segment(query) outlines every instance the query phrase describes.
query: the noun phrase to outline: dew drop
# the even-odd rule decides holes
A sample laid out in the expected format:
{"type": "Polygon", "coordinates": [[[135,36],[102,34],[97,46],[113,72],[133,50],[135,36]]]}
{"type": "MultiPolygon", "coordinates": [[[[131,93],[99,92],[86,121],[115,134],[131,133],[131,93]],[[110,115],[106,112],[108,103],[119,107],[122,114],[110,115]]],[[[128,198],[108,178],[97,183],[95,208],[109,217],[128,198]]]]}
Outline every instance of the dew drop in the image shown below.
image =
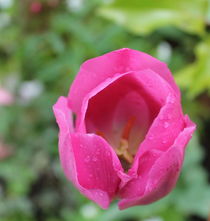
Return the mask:
{"type": "Polygon", "coordinates": [[[163,140],[162,143],[165,144],[168,142],[165,140],[163,140]]]}
{"type": "Polygon", "coordinates": [[[90,160],[90,156],[88,156],[85,158],[85,162],[88,163],[90,160]]]}
{"type": "Polygon", "coordinates": [[[169,101],[172,105],[175,101],[175,100],[172,96],[169,101]]]}
{"type": "Polygon", "coordinates": [[[147,139],[152,140],[155,138],[153,136],[148,136],[150,137],[147,139]]]}
{"type": "Polygon", "coordinates": [[[93,160],[95,162],[99,159],[95,158],[97,157],[93,157],[92,161],[93,160]]]}
{"type": "Polygon", "coordinates": [[[164,123],[164,128],[168,128],[169,127],[169,123],[167,122],[164,123]]]}

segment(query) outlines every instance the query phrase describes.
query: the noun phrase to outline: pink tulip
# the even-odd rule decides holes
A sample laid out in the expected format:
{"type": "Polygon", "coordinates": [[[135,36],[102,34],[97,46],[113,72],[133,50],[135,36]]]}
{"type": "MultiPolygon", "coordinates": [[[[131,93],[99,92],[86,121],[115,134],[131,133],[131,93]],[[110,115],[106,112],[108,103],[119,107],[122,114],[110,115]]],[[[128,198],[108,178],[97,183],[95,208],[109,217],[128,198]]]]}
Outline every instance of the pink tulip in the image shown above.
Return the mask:
{"type": "Polygon", "coordinates": [[[189,141],[195,128],[195,124],[191,121],[187,115],[183,115],[180,99],[180,92],[169,70],[165,64],[145,53],[129,49],[120,49],[86,61],[81,67],[79,72],[70,89],[68,97],[60,97],[53,108],[60,129],[59,138],[59,151],[61,163],[66,176],[76,187],[83,194],[106,210],[112,199],[119,197],[119,208],[124,209],[132,206],[149,204],[163,197],[170,192],[175,185],[181,169],[186,145],[189,141]],[[73,120],[73,112],[76,117],[76,124],[73,120]]]}
{"type": "Polygon", "coordinates": [[[7,106],[11,105],[14,101],[14,98],[11,93],[6,90],[2,88],[0,88],[0,106],[7,106]]]}

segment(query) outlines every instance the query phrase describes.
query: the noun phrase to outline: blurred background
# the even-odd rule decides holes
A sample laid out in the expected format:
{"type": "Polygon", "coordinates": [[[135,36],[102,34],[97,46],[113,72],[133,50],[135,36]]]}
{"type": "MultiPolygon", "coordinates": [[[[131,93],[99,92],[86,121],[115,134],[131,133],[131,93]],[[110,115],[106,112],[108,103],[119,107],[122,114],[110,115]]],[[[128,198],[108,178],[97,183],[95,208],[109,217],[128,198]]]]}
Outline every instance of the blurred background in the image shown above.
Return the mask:
{"type": "Polygon", "coordinates": [[[210,72],[210,1],[205,0],[62,0],[0,0],[0,221],[158,221],[210,221],[210,72]],[[81,195],[65,178],[60,167],[57,145],[58,139],[58,129],[52,111],[52,106],[60,95],[67,95],[69,87],[82,62],[88,59],[122,47],[127,47],[143,51],[150,54],[167,63],[172,71],[176,80],[182,91],[182,101],[184,110],[198,126],[196,133],[188,146],[183,170],[176,188],[172,193],[165,198],[149,206],[135,207],[120,212],[115,201],[108,210],[104,211],[81,195]]]}

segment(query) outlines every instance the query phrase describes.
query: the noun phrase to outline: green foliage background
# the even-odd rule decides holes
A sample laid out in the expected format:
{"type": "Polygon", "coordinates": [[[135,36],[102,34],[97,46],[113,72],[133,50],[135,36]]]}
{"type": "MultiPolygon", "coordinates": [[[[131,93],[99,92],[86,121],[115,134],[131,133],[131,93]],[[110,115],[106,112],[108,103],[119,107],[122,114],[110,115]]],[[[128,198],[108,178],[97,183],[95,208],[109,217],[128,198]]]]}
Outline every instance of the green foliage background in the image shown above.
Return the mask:
{"type": "Polygon", "coordinates": [[[85,220],[102,221],[190,221],[206,220],[210,213],[210,155],[210,143],[208,139],[210,129],[210,2],[205,0],[112,0],[22,0],[0,0],[0,86],[7,88],[15,95],[15,103],[8,107],[0,107],[0,138],[8,145],[12,147],[12,155],[0,161],[0,221],[81,221],[85,220]],[[198,124],[198,130],[187,150],[184,167],[176,188],[169,196],[149,206],[135,207],[122,211],[118,210],[115,201],[108,210],[104,211],[78,193],[71,184],[67,182],[61,170],[58,156],[57,143],[58,131],[52,111],[52,106],[60,95],[67,95],[69,87],[81,64],[85,60],[122,47],[128,47],[146,52],[168,63],[178,84],[181,88],[184,111],[198,124]],[[25,83],[38,84],[42,92],[38,95],[27,99],[22,96],[21,89],[25,83]],[[33,3],[42,5],[39,11],[33,12],[33,3]]]}

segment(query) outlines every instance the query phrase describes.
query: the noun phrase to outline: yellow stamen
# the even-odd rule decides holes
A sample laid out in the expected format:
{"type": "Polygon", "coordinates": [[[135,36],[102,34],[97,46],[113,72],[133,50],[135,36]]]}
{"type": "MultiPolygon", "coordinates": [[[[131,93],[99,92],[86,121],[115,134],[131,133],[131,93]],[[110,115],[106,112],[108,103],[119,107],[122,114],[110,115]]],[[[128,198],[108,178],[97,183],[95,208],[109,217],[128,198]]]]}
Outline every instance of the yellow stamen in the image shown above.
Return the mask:
{"type": "Polygon", "coordinates": [[[133,117],[130,117],[128,121],[124,127],[123,129],[122,136],[120,140],[120,142],[119,147],[115,149],[115,150],[117,154],[121,159],[126,161],[128,164],[132,164],[133,160],[133,156],[129,151],[129,145],[128,141],[132,128],[134,125],[136,118],[132,116],[133,117]]]}
{"type": "Polygon", "coordinates": [[[117,148],[115,150],[118,156],[122,158],[127,161],[130,165],[131,164],[133,160],[133,156],[129,153],[128,148],[128,141],[122,138],[120,141],[120,146],[117,148]]]}
{"type": "MultiPolygon", "coordinates": [[[[121,138],[119,144],[120,145],[116,148],[115,146],[114,149],[115,151],[121,161],[125,166],[127,171],[129,168],[133,161],[134,156],[129,152],[129,144],[128,140],[132,129],[134,125],[136,118],[132,116],[129,119],[125,125],[123,129],[121,138]]],[[[100,131],[97,131],[96,134],[106,139],[104,133],[100,131]]]]}

